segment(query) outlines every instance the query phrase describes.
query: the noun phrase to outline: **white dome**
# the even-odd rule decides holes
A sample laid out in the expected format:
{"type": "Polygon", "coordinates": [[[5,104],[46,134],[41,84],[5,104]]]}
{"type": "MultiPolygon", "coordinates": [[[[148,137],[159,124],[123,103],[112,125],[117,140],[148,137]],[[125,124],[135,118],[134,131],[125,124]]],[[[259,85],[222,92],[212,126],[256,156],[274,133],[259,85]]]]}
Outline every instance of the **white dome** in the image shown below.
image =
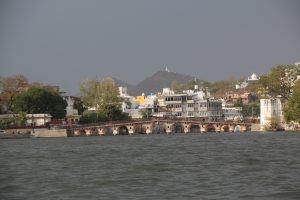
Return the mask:
{"type": "Polygon", "coordinates": [[[258,78],[256,74],[254,73],[247,79],[250,80],[258,80],[258,78]]]}

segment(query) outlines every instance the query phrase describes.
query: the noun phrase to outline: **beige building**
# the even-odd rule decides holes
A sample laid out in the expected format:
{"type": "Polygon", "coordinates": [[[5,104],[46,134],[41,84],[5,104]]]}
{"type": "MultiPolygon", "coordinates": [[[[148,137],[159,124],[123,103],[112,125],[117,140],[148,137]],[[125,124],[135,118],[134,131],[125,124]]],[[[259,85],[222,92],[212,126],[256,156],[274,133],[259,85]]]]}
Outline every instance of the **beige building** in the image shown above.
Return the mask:
{"type": "Polygon", "coordinates": [[[29,125],[32,124],[32,120],[33,121],[35,126],[42,126],[47,125],[45,124],[51,122],[51,120],[52,116],[49,114],[28,114],[26,115],[27,121],[25,122],[29,125]]]}
{"type": "MultiPolygon", "coordinates": [[[[37,126],[43,126],[47,124],[45,123],[51,122],[51,121],[52,116],[49,114],[40,113],[42,114],[26,114],[26,124],[27,126],[32,124],[33,121],[34,123],[34,125],[37,126]]],[[[2,114],[4,115],[0,115],[0,120],[4,120],[3,121],[11,119],[18,119],[19,115],[17,114],[2,114]]]]}

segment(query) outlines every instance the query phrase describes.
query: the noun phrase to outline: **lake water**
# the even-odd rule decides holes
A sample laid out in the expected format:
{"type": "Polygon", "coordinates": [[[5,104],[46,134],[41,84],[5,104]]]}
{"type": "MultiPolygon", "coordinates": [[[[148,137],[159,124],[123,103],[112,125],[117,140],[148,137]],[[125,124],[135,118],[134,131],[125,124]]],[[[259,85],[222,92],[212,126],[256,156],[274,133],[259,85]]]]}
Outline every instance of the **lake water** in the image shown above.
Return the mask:
{"type": "Polygon", "coordinates": [[[13,199],[63,200],[94,199],[191,199],[300,199],[300,133],[267,133],[263,134],[253,133],[203,134],[146,135],[124,136],[61,138],[40,138],[0,140],[0,199],[6,200],[13,199]]]}

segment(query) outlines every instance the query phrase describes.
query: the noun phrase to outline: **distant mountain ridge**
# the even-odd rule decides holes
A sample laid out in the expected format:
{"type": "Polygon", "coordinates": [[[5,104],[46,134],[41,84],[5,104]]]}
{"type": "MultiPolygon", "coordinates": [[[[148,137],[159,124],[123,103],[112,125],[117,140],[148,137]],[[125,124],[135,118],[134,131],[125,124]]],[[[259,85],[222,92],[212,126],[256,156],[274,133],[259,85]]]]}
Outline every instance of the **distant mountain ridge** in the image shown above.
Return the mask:
{"type": "Polygon", "coordinates": [[[127,87],[128,91],[129,94],[132,95],[137,96],[135,95],[140,95],[145,92],[145,95],[150,95],[148,94],[153,93],[162,92],[162,89],[167,87],[171,87],[172,82],[175,80],[179,83],[186,83],[195,79],[195,77],[188,75],[184,75],[179,73],[164,71],[158,71],[151,76],[146,78],[136,85],[131,85],[127,83],[124,81],[117,79],[114,78],[115,82],[120,86],[127,87]]]}

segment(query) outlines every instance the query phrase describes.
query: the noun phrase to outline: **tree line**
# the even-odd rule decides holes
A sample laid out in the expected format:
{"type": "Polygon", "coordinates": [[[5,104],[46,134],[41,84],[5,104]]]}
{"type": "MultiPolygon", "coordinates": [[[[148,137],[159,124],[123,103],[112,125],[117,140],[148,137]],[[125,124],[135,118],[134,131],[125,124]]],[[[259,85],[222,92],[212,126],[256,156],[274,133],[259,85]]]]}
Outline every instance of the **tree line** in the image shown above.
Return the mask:
{"type": "MultiPolygon", "coordinates": [[[[46,85],[37,82],[33,83],[29,83],[28,79],[23,74],[10,77],[0,77],[0,114],[19,114],[20,117],[27,114],[50,113],[53,119],[64,119],[66,116],[66,111],[67,103],[56,87],[46,85]]],[[[81,96],[79,101],[75,101],[74,107],[83,115],[80,119],[80,123],[88,123],[113,120],[118,120],[129,119],[128,115],[122,112],[121,105],[122,100],[119,96],[118,87],[112,79],[105,79],[100,81],[96,80],[85,80],[80,83],[80,92],[81,96]],[[94,111],[87,111],[88,108],[94,108],[94,111]]],[[[7,121],[8,124],[16,124],[13,119],[7,121]]],[[[17,119],[19,124],[24,124],[24,119],[17,119]]]]}
{"type": "Polygon", "coordinates": [[[6,77],[0,77],[0,110],[1,114],[7,114],[23,112],[32,114],[41,113],[50,113],[54,119],[59,119],[65,117],[67,103],[62,97],[57,90],[53,87],[48,86],[41,83],[29,83],[26,77],[22,75],[16,75],[18,76],[6,77]]]}

